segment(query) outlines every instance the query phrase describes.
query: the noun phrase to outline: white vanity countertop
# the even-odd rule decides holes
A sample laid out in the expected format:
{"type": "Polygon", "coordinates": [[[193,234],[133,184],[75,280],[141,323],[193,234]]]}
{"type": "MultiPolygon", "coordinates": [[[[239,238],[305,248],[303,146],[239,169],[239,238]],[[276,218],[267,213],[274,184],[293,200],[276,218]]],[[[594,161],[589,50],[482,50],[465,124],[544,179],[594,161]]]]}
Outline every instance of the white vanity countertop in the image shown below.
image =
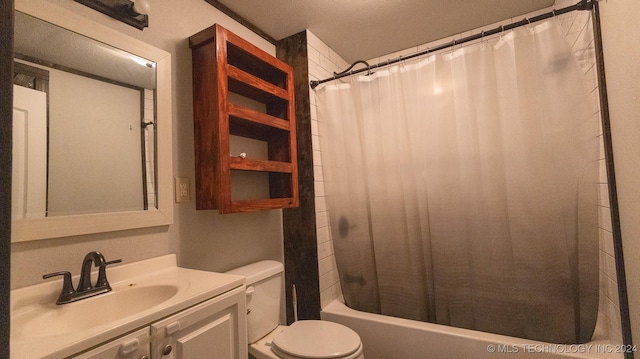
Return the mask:
{"type": "MultiPolygon", "coordinates": [[[[243,285],[246,280],[242,276],[194,270],[177,267],[175,254],[173,254],[146,260],[107,268],[107,276],[113,291],[64,305],[55,305],[62,286],[62,280],[48,281],[44,283],[11,291],[11,332],[10,341],[11,359],[30,358],[59,358],[75,354],[124,334],[243,285]],[[146,300],[157,301],[149,306],[141,305],[146,300]]],[[[97,277],[97,271],[92,274],[93,283],[97,277]]],[[[75,276],[73,283],[77,284],[79,276],[75,276]]]]}

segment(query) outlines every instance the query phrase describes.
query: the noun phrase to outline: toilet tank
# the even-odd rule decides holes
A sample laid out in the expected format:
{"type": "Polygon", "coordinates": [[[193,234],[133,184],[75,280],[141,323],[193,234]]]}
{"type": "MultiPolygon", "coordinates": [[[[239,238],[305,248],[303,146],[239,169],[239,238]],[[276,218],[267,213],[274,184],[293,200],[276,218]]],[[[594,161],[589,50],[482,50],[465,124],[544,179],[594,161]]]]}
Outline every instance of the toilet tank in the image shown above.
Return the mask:
{"type": "Polygon", "coordinates": [[[228,271],[227,273],[246,277],[247,320],[248,342],[252,343],[265,336],[279,325],[283,272],[284,268],[282,263],[271,260],[265,260],[250,264],[228,271]]]}

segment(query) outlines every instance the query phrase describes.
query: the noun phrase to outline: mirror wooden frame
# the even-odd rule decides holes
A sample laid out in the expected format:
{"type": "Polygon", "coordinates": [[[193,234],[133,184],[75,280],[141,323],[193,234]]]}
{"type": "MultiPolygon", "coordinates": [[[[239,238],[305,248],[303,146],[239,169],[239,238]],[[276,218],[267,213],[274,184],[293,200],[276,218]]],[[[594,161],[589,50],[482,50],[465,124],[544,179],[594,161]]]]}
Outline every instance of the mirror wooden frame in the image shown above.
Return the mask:
{"type": "Polygon", "coordinates": [[[173,224],[172,154],[171,61],[171,54],[108,27],[90,20],[44,0],[15,0],[15,10],[36,17],[53,24],[155,62],[157,83],[156,95],[157,113],[156,123],[157,133],[157,188],[158,194],[157,209],[135,211],[89,214],[12,220],[11,242],[19,242],[140,228],[173,224]]]}

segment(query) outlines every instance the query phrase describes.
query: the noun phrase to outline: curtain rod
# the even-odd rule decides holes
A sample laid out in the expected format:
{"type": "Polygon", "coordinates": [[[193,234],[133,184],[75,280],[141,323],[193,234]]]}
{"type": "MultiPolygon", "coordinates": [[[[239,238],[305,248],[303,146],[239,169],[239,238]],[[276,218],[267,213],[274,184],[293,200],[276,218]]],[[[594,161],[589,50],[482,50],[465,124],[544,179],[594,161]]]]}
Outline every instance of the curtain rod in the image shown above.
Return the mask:
{"type": "Polygon", "coordinates": [[[450,42],[409,55],[387,60],[370,66],[366,61],[360,60],[356,61],[348,68],[344,71],[339,73],[334,72],[334,77],[318,80],[314,80],[310,81],[310,85],[311,89],[315,89],[320,84],[367,71],[369,73],[374,69],[403,61],[465,43],[500,33],[506,30],[509,30],[543,20],[567,13],[578,10],[591,10],[593,7],[593,2],[598,0],[582,0],[574,5],[559,9],[555,9],[550,12],[539,15],[506,25],[501,26],[487,31],[481,31],[480,33],[459,39],[455,39],[450,42]],[[357,63],[364,63],[366,67],[356,70],[351,70],[357,63]]]}

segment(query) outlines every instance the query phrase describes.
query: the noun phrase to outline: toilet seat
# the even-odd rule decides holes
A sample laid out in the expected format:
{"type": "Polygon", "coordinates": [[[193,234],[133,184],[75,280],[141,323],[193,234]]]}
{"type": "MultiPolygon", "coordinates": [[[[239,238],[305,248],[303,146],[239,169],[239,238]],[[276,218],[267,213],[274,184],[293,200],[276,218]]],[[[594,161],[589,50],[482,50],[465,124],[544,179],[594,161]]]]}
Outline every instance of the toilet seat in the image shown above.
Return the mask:
{"type": "Polygon", "coordinates": [[[327,321],[315,320],[304,320],[295,322],[290,326],[274,337],[271,348],[279,357],[287,359],[292,358],[319,359],[345,359],[358,357],[362,351],[360,336],[349,328],[339,324],[327,321]]]}

